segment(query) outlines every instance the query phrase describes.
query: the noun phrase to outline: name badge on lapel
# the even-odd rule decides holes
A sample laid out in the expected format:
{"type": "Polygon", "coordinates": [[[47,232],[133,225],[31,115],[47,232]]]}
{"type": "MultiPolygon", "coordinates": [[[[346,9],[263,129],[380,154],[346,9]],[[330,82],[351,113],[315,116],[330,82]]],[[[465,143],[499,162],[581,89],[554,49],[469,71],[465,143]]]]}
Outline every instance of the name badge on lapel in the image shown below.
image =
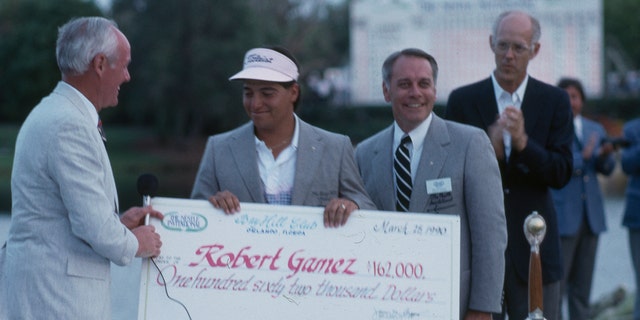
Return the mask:
{"type": "Polygon", "coordinates": [[[441,178],[443,179],[439,179],[427,180],[426,183],[427,194],[432,195],[434,194],[447,193],[452,191],[451,179],[449,178],[441,178]]]}

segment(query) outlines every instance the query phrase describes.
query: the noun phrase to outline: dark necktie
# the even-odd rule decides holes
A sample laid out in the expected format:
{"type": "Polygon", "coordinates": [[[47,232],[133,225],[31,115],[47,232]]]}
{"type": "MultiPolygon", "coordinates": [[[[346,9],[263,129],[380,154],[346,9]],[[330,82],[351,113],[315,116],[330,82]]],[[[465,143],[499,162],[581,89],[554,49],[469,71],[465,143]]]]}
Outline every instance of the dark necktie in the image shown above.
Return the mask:
{"type": "Polygon", "coordinates": [[[101,119],[99,119],[98,124],[98,130],[101,136],[104,143],[108,142],[102,126],[102,122],[101,119]]]}
{"type": "Polygon", "coordinates": [[[405,136],[396,150],[394,158],[394,170],[396,182],[396,211],[409,211],[409,207],[412,189],[411,166],[410,154],[407,145],[411,143],[411,139],[409,136],[405,136]]]}

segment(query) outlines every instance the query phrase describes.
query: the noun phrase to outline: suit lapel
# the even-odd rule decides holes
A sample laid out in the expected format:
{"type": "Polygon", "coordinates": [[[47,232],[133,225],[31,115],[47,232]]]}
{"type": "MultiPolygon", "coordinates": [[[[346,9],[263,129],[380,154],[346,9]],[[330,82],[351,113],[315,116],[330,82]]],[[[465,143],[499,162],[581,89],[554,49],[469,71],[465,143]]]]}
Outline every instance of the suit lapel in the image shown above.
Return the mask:
{"type": "Polygon", "coordinates": [[[236,165],[235,169],[238,173],[242,180],[251,197],[253,202],[260,203],[264,203],[264,188],[260,176],[257,164],[257,155],[253,123],[249,122],[235,135],[229,140],[232,142],[227,145],[228,151],[232,156],[236,165]]]}
{"type": "Polygon", "coordinates": [[[71,105],[79,111],[83,116],[87,124],[95,125],[95,130],[91,130],[93,131],[92,138],[97,145],[102,145],[106,157],[106,150],[104,147],[104,143],[100,134],[97,127],[97,123],[94,123],[94,118],[90,115],[81,98],[77,92],[70,89],[67,85],[63,85],[59,83],[55,89],[54,88],[54,93],[59,94],[63,96],[70,101],[71,105]]]}
{"type": "Polygon", "coordinates": [[[313,181],[313,177],[316,176],[316,172],[319,168],[322,155],[324,151],[325,145],[320,136],[316,134],[312,127],[300,119],[297,120],[300,126],[299,132],[298,147],[296,158],[296,165],[293,188],[292,199],[292,205],[303,205],[305,200],[310,192],[313,181]]]}
{"type": "Polygon", "coordinates": [[[477,109],[478,114],[480,114],[482,121],[483,127],[485,130],[496,121],[498,114],[499,116],[497,102],[495,98],[493,84],[491,78],[489,78],[482,82],[481,92],[485,94],[479,94],[479,99],[476,103],[475,106],[477,109]]]}
{"type": "Polygon", "coordinates": [[[537,96],[538,92],[543,92],[537,88],[538,84],[536,80],[531,77],[529,77],[525,94],[522,101],[521,108],[525,122],[525,131],[527,134],[531,134],[535,127],[541,113],[536,109],[535,102],[542,100],[537,96]]]}
{"type": "Polygon", "coordinates": [[[447,152],[446,147],[450,142],[448,131],[445,121],[434,114],[432,122],[425,138],[417,173],[414,183],[411,199],[410,207],[410,211],[415,212],[425,212],[429,201],[429,195],[427,194],[426,181],[431,180],[438,179],[441,171],[447,158],[447,152]]]}
{"type": "Polygon", "coordinates": [[[389,126],[385,131],[382,137],[374,147],[373,154],[371,162],[377,170],[378,169],[379,174],[374,175],[376,181],[374,182],[375,191],[372,197],[376,197],[379,199],[382,206],[380,209],[387,211],[395,211],[395,191],[390,193],[389,190],[395,190],[393,168],[393,159],[392,155],[394,151],[393,149],[393,126],[389,126]]]}

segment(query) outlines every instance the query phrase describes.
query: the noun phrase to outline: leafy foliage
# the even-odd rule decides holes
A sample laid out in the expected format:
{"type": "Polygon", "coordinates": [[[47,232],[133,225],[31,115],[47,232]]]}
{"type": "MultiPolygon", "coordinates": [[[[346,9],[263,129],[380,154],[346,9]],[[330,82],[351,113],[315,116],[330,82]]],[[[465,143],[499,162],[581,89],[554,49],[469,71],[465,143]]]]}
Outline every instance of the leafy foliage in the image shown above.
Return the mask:
{"type": "Polygon", "coordinates": [[[162,138],[188,136],[200,133],[207,122],[211,121],[223,129],[226,122],[237,123],[241,107],[231,101],[229,93],[235,90],[227,79],[242,63],[242,55],[237,53],[244,50],[243,42],[250,41],[251,34],[247,34],[243,26],[251,23],[245,13],[246,5],[241,1],[169,0],[135,1],[114,1],[114,18],[128,37],[132,46],[131,83],[123,86],[121,102],[127,119],[137,123],[154,124],[162,138]]]}
{"type": "MultiPolygon", "coordinates": [[[[243,55],[250,48],[267,45],[282,45],[291,50],[301,63],[301,78],[303,101],[300,111],[310,121],[343,112],[328,109],[322,104],[314,104],[312,92],[305,85],[306,77],[330,67],[347,66],[349,59],[349,1],[261,0],[113,0],[109,12],[101,13],[91,0],[0,0],[0,121],[20,123],[35,104],[54,87],[60,77],[55,60],[55,43],[57,28],[73,16],[105,14],[117,22],[132,44],[131,82],[122,86],[119,107],[106,109],[101,115],[107,122],[131,125],[151,125],[164,141],[181,140],[228,130],[247,120],[241,101],[241,85],[227,81],[229,77],[241,68],[243,55]]],[[[640,3],[636,0],[603,0],[605,40],[619,44],[638,68],[640,64],[640,3]]],[[[325,126],[341,122],[331,119],[325,126]]]]}
{"type": "Polygon", "coordinates": [[[604,25],[605,39],[608,43],[612,43],[621,46],[633,62],[636,68],[640,68],[640,15],[637,13],[640,12],[640,1],[634,0],[607,0],[603,2],[604,12],[604,25]]]}
{"type": "Polygon", "coordinates": [[[0,119],[12,120],[17,122],[21,122],[42,97],[50,92],[60,78],[55,56],[55,44],[57,36],[57,28],[73,17],[102,15],[99,9],[91,2],[76,0],[2,0],[0,4],[0,119]]]}
{"type": "MultiPolygon", "coordinates": [[[[241,101],[240,84],[228,82],[229,76],[241,69],[244,53],[250,48],[269,45],[282,45],[290,49],[302,64],[302,80],[311,71],[344,64],[348,59],[348,2],[338,5],[296,0],[230,0],[113,0],[107,16],[116,21],[132,45],[131,82],[122,86],[119,107],[106,109],[101,116],[111,123],[152,125],[163,140],[186,138],[228,130],[247,120],[241,101]]],[[[36,103],[54,87],[60,76],[55,60],[55,43],[58,27],[74,16],[103,15],[94,3],[86,0],[3,0],[0,5],[0,118],[13,122],[21,122],[36,103]]]]}
{"type": "Polygon", "coordinates": [[[345,63],[348,52],[348,17],[344,6],[341,16],[338,9],[317,10],[302,1],[278,0],[269,1],[253,0],[224,1],[218,0],[137,0],[114,0],[112,11],[115,19],[132,44],[131,83],[124,86],[121,95],[121,106],[114,117],[122,120],[154,125],[162,138],[185,138],[229,130],[247,120],[241,101],[240,84],[228,82],[228,78],[241,69],[244,52],[253,47],[278,44],[289,48],[304,65],[325,68],[334,63],[345,63]],[[336,24],[335,16],[342,17],[342,36],[337,33],[331,33],[327,30],[336,24]],[[324,17],[318,12],[325,12],[324,17]]]}

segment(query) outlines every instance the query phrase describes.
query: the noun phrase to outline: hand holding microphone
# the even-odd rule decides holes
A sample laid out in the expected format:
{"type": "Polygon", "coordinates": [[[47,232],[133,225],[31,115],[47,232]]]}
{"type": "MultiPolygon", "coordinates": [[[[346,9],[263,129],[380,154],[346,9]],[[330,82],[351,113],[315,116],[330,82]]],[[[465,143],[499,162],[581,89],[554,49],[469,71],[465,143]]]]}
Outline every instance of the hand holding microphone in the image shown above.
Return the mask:
{"type": "Polygon", "coordinates": [[[159,255],[162,244],[160,237],[155,231],[155,227],[149,225],[149,219],[151,216],[159,219],[165,218],[162,213],[153,209],[150,204],[151,198],[156,193],[158,186],[158,180],[153,174],[143,174],[138,178],[137,185],[138,192],[143,198],[143,207],[134,207],[127,210],[121,218],[121,221],[131,230],[138,240],[138,250],[136,254],[137,257],[154,257],[159,255]],[[143,220],[145,225],[141,225],[143,220]]]}
{"type": "Polygon", "coordinates": [[[121,216],[120,220],[127,228],[131,230],[139,226],[149,224],[149,217],[154,217],[162,220],[164,217],[160,212],[153,209],[150,205],[151,197],[155,195],[158,187],[158,180],[153,174],[143,174],[138,178],[137,185],[138,192],[143,198],[143,207],[133,207],[129,209],[121,216]]]}

